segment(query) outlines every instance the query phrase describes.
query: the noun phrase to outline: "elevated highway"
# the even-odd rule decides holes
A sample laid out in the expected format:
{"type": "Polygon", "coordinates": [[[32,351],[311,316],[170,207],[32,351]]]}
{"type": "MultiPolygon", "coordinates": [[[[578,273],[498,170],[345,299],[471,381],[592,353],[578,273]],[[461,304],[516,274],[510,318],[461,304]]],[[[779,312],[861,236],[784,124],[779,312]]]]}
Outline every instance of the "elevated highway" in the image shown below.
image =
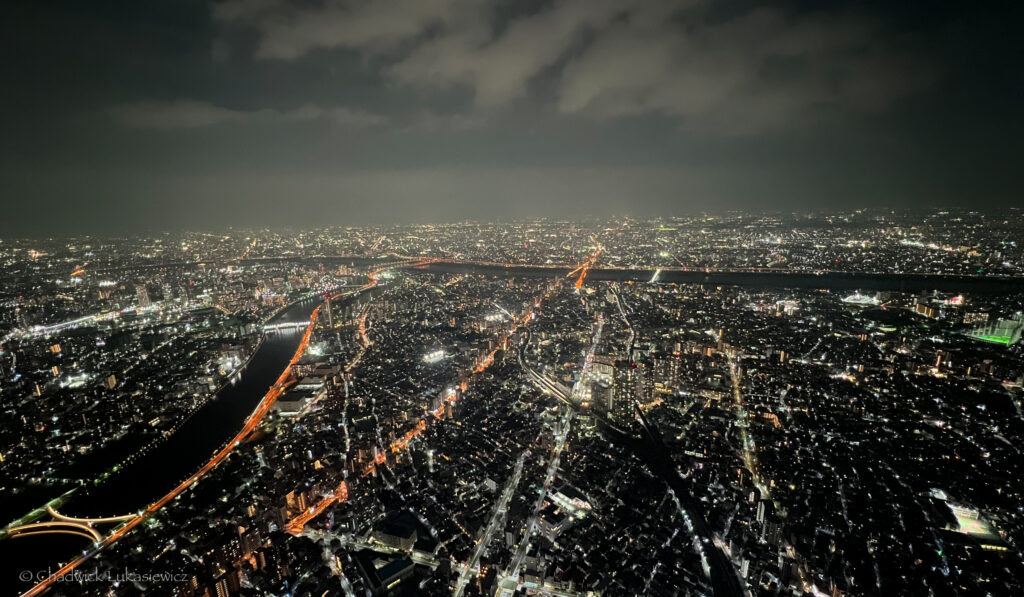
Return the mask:
{"type": "Polygon", "coordinates": [[[103,534],[96,528],[98,525],[117,524],[133,519],[137,514],[131,514],[119,516],[90,518],[74,517],[63,515],[50,505],[46,505],[46,512],[52,520],[24,524],[8,528],[4,533],[4,538],[13,538],[31,536],[43,534],[71,534],[85,537],[96,543],[100,542],[103,538],[103,534]]]}

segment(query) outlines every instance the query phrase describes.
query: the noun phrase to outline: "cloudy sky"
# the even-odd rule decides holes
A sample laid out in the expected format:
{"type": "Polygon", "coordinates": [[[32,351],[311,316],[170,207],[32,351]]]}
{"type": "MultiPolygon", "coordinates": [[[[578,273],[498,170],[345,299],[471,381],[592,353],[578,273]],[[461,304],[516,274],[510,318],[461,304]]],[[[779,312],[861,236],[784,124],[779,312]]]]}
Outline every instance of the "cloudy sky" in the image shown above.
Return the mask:
{"type": "Polygon", "coordinates": [[[214,229],[229,226],[351,224],[614,214],[649,216],[740,209],[1020,205],[1024,91],[1016,3],[866,2],[751,2],[731,0],[238,0],[28,1],[7,9],[0,25],[3,40],[0,124],[0,235],[57,233],[76,231],[126,232],[175,228],[214,229]]]}

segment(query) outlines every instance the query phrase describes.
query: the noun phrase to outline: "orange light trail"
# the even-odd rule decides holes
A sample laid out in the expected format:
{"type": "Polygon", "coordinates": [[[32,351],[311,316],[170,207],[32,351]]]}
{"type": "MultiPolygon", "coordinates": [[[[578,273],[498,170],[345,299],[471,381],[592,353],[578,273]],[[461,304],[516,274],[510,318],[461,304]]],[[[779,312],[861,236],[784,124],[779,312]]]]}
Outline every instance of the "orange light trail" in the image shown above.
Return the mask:
{"type": "Polygon", "coordinates": [[[602,251],[599,247],[594,254],[590,257],[587,260],[581,267],[574,271],[580,271],[580,275],[575,284],[575,288],[578,290],[582,288],[583,283],[588,271],[596,262],[602,251]]]}
{"type": "Polygon", "coordinates": [[[341,503],[347,501],[348,497],[347,483],[343,480],[336,489],[333,496],[326,496],[315,505],[292,519],[285,525],[285,530],[294,536],[300,535],[308,522],[321,514],[330,506],[336,503],[341,503]]]}
{"type": "MultiPolygon", "coordinates": [[[[454,404],[457,400],[457,395],[453,392],[448,395],[437,409],[428,412],[418,420],[415,426],[406,432],[405,436],[392,442],[389,447],[392,453],[397,454],[407,449],[411,440],[421,435],[426,430],[426,417],[432,415],[438,419],[442,418],[446,404],[454,404]]],[[[494,361],[494,357],[498,350],[507,349],[507,341],[517,329],[527,322],[532,314],[532,310],[514,319],[514,325],[502,338],[495,348],[486,355],[472,370],[470,375],[479,374],[488,368],[494,361]]],[[[373,463],[368,464],[363,470],[363,477],[373,473],[377,464],[383,464],[385,460],[381,452],[373,463]]],[[[459,384],[460,389],[465,392],[468,386],[468,380],[464,379],[459,384]]],[[[534,305],[539,306],[539,302],[534,305]]]]}
{"type": "MultiPolygon", "coordinates": [[[[311,314],[310,322],[294,355],[278,379],[251,414],[243,427],[233,439],[229,442],[201,468],[164,496],[101,541],[91,553],[77,557],[70,561],[46,578],[24,593],[20,597],[32,597],[45,593],[58,581],[97,553],[108,547],[153,515],[168,503],[177,497],[226,458],[237,444],[241,443],[254,430],[276,400],[284,392],[284,387],[290,376],[292,368],[306,350],[320,310],[318,305],[311,314]]],[[[378,269],[367,274],[371,281],[360,287],[357,292],[378,285],[378,269]]],[[[493,362],[494,350],[481,365],[474,369],[474,373],[481,371],[493,362]]],[[[425,422],[421,419],[414,430],[414,434],[403,442],[407,445],[408,439],[419,435],[425,427],[425,422]]],[[[414,266],[420,266],[438,261],[437,259],[420,259],[414,266]]],[[[364,473],[372,472],[372,463],[364,473]]],[[[345,293],[333,295],[332,299],[340,297],[345,293]]],[[[448,401],[455,402],[454,396],[449,396],[448,401]]],[[[347,486],[344,493],[347,500],[347,486]]],[[[465,390],[465,381],[462,386],[465,390]]]]}
{"type": "Polygon", "coordinates": [[[310,323],[292,358],[280,376],[248,418],[242,429],[200,469],[158,500],[154,502],[141,513],[128,521],[121,527],[103,539],[91,554],[80,556],[72,560],[25,593],[21,597],[30,597],[44,593],[56,582],[94,555],[112,544],[153,515],[168,503],[177,497],[207,473],[218,466],[230,453],[236,445],[241,443],[257,426],[273,404],[284,391],[286,384],[290,377],[292,368],[306,350],[320,309],[318,305],[310,315],[310,323]]]}

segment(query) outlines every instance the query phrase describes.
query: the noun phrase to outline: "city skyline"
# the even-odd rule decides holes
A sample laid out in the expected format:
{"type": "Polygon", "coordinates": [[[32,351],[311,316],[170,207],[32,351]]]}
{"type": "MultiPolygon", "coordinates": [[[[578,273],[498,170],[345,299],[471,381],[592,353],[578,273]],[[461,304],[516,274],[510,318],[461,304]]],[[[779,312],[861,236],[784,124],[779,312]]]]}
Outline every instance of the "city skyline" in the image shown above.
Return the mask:
{"type": "Polygon", "coordinates": [[[798,214],[738,213],[652,220],[606,219],[172,233],[0,240],[0,557],[7,563],[4,591],[20,595],[228,597],[254,595],[361,595],[481,597],[672,595],[730,597],[1020,594],[1024,575],[1024,496],[1019,487],[1024,404],[1024,220],[975,210],[889,210],[798,214]]]}
{"type": "Polygon", "coordinates": [[[0,597],[1012,597],[1024,594],[1024,216],[1020,162],[1024,146],[1019,3],[902,3],[880,0],[15,0],[0,19],[0,531],[0,597]]]}

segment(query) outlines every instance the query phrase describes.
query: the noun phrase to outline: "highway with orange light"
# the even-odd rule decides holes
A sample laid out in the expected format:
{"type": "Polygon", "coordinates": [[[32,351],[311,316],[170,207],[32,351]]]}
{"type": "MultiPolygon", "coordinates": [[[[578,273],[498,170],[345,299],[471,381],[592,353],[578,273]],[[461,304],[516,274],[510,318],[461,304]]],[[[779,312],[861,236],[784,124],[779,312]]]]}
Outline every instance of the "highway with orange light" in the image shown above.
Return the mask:
{"type": "Polygon", "coordinates": [[[594,265],[602,252],[602,248],[598,247],[593,255],[590,256],[585,262],[575,269],[570,272],[566,277],[572,277],[577,272],[579,272],[579,276],[575,284],[577,290],[581,289],[589,269],[594,265]]]}
{"type": "MultiPolygon", "coordinates": [[[[323,497],[318,503],[290,520],[285,526],[285,531],[295,536],[300,535],[309,521],[317,517],[333,504],[348,501],[348,491],[346,482],[342,481],[332,495],[323,497]]],[[[366,349],[371,343],[366,333],[366,322],[367,316],[365,312],[358,318],[359,325],[358,330],[361,345],[359,352],[345,367],[344,371],[351,371],[361,359],[366,349]]],[[[370,282],[360,288],[357,292],[375,286],[378,282],[378,271],[369,273],[370,282]]],[[[331,296],[332,300],[339,298],[342,294],[331,296]]]]}
{"type": "MultiPolygon", "coordinates": [[[[63,577],[140,525],[185,491],[210,471],[217,467],[227,456],[253,432],[289,384],[292,368],[306,350],[320,310],[319,306],[312,311],[307,328],[291,360],[251,414],[247,418],[243,426],[235,436],[198,470],[166,494],[97,543],[88,551],[68,562],[48,577],[24,593],[21,597],[29,597],[42,594],[48,590],[63,577]]],[[[378,275],[381,270],[375,270],[368,275],[370,282],[355,290],[334,295],[332,300],[348,294],[355,294],[378,284],[378,275]]],[[[341,487],[335,496],[343,495],[347,498],[347,488],[341,487]]],[[[314,506],[323,509],[330,505],[321,503],[314,506]]]]}
{"type": "MultiPolygon", "coordinates": [[[[501,338],[494,348],[478,361],[467,377],[481,373],[491,365],[498,350],[507,349],[507,343],[510,337],[519,329],[531,320],[533,309],[539,307],[544,297],[540,297],[534,303],[533,308],[529,309],[516,317],[512,317],[512,326],[501,338]]],[[[398,453],[407,449],[410,441],[421,435],[426,428],[425,418],[420,418],[416,424],[401,437],[391,442],[388,448],[392,453],[398,453]]],[[[442,418],[446,404],[454,404],[457,400],[456,392],[449,392],[438,409],[428,412],[425,416],[431,415],[438,419],[442,418]]],[[[363,475],[371,474],[375,468],[375,464],[382,464],[386,461],[383,453],[378,455],[377,462],[364,468],[363,475]]],[[[465,378],[460,384],[460,389],[465,391],[468,386],[468,382],[465,378]]]]}
{"type": "MultiPolygon", "coordinates": [[[[293,366],[306,350],[320,310],[319,306],[312,311],[304,334],[291,360],[234,437],[200,468],[167,493],[95,544],[84,554],[72,560],[23,595],[29,596],[43,594],[64,576],[101,551],[111,545],[151,517],[226,459],[229,454],[256,429],[274,403],[287,387],[293,366]]],[[[418,268],[434,265],[454,265],[471,267],[538,268],[568,270],[565,266],[539,265],[535,266],[447,260],[410,258],[399,262],[389,263],[369,274],[369,282],[354,291],[358,292],[377,285],[379,275],[384,269],[407,267],[418,268]]],[[[665,268],[664,271],[711,273],[733,276],[741,274],[752,274],[756,276],[785,278],[790,281],[806,278],[814,279],[813,283],[823,286],[820,273],[768,271],[761,269],[722,271],[713,272],[703,268],[665,268]]],[[[343,481],[334,494],[323,498],[307,511],[294,518],[286,527],[289,533],[298,534],[309,521],[321,514],[333,504],[347,499],[347,487],[343,481]]],[[[505,342],[512,333],[531,318],[529,312],[513,318],[511,330],[491,352],[477,362],[471,373],[480,373],[492,363],[497,350],[504,348],[505,342]]],[[[579,273],[574,285],[577,289],[581,288],[589,272],[593,271],[603,249],[598,247],[595,252],[566,277],[579,273]]],[[[389,447],[393,453],[407,449],[408,443],[425,429],[425,423],[421,420],[401,438],[393,442],[389,447]]],[[[854,274],[835,272],[829,274],[839,278],[860,279],[873,278],[875,274],[854,274]]],[[[366,315],[359,320],[359,332],[364,348],[370,344],[366,333],[366,315]]],[[[978,277],[977,281],[994,284],[1002,280],[978,277]]],[[[439,419],[444,413],[443,405],[431,413],[439,419]]],[[[444,399],[448,403],[456,401],[456,396],[453,392],[444,399]]],[[[624,268],[603,268],[602,271],[632,271],[624,268]]],[[[963,280],[967,277],[945,276],[942,278],[963,280]]],[[[348,292],[336,294],[334,298],[344,296],[348,292]]]]}
{"type": "Polygon", "coordinates": [[[326,496],[313,506],[289,521],[285,526],[285,530],[292,535],[297,536],[301,534],[306,524],[311,520],[317,517],[333,504],[347,501],[348,497],[347,483],[342,481],[332,495],[326,496]]]}
{"type": "Polygon", "coordinates": [[[161,498],[154,502],[142,512],[118,528],[83,555],[75,558],[28,591],[22,597],[28,597],[41,594],[50,589],[61,578],[144,522],[168,503],[177,497],[207,473],[218,466],[257,426],[284,390],[291,374],[291,369],[306,350],[319,310],[318,306],[311,314],[310,323],[297,349],[288,365],[254,411],[250,414],[241,430],[201,468],[161,498]]]}

